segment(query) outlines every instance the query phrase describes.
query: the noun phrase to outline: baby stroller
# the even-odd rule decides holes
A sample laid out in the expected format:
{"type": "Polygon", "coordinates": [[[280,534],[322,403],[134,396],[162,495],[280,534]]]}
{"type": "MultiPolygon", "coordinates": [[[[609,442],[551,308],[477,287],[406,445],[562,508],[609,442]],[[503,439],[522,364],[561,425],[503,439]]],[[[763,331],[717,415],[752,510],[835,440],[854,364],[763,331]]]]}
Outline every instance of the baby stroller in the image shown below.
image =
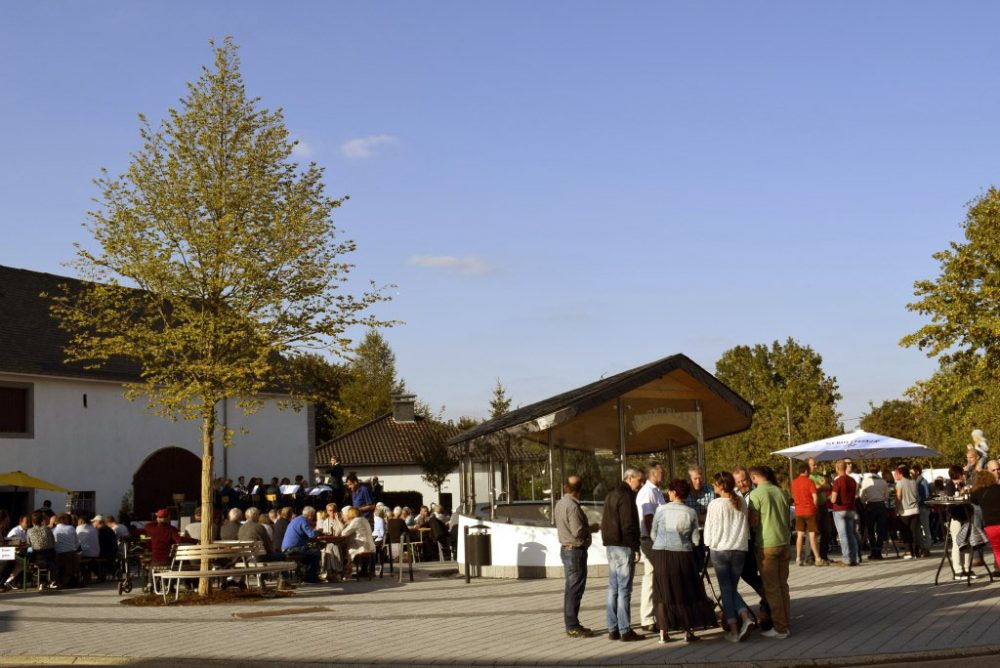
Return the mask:
{"type": "Polygon", "coordinates": [[[132,581],[132,574],[133,570],[138,571],[140,562],[140,554],[143,550],[136,545],[135,539],[128,537],[119,537],[118,542],[118,557],[116,563],[116,573],[118,577],[118,594],[120,595],[131,592],[133,586],[132,581]]]}

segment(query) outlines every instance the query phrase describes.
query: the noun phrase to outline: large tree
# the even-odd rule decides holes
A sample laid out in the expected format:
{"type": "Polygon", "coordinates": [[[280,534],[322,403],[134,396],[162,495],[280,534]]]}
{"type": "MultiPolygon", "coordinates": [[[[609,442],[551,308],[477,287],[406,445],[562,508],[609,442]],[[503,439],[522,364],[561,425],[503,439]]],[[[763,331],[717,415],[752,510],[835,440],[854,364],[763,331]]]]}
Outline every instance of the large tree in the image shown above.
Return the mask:
{"type": "MultiPolygon", "coordinates": [[[[344,201],[326,195],[322,169],[314,163],[302,168],[292,158],[293,146],[281,111],[269,111],[245,93],[237,47],[229,40],[214,49],[214,67],[207,67],[156,128],[140,115],[142,141],[124,174],[114,177],[105,170],[96,182],[101,192],[88,223],[95,244],[77,247],[76,270],[90,282],[83,290],[67,290],[54,301],[53,313],[71,334],[67,358],[96,365],[121,357],[138,364],[142,379],[126,387],[128,397],[146,399],[150,407],[168,417],[201,420],[203,517],[211,517],[217,402],[232,396],[249,413],[261,406],[260,393],[268,388],[293,387],[290,369],[283,357],[307,348],[344,349],[348,327],[378,325],[368,308],[386,297],[376,288],[354,296],[343,289],[351,266],[344,258],[356,248],[353,242],[339,239],[331,214],[344,201]]],[[[211,521],[202,524],[201,543],[211,543],[211,521]]],[[[199,593],[209,592],[209,579],[200,580],[199,593]]],[[[227,446],[232,434],[222,434],[227,446]]]]}
{"type": "Polygon", "coordinates": [[[916,301],[907,305],[909,309],[930,318],[930,322],[901,340],[903,346],[916,346],[932,357],[955,351],[976,355],[978,368],[996,367],[1000,359],[1000,191],[992,187],[970,205],[963,226],[965,242],[951,242],[949,249],[935,253],[933,257],[940,263],[940,275],[934,280],[917,280],[914,285],[916,301]]]}
{"type": "Polygon", "coordinates": [[[345,411],[341,401],[341,390],[351,377],[346,365],[333,362],[320,355],[313,353],[307,353],[289,358],[292,370],[293,383],[301,397],[308,401],[314,406],[316,437],[317,443],[323,443],[346,431],[345,411]]]}
{"type": "Polygon", "coordinates": [[[392,407],[392,394],[404,391],[405,385],[397,377],[395,355],[388,343],[378,330],[371,328],[352,352],[348,366],[348,379],[341,392],[341,404],[344,410],[343,421],[345,431],[355,428],[390,411],[392,407]]]}
{"type": "Polygon", "coordinates": [[[906,307],[928,318],[929,322],[900,341],[901,345],[917,347],[939,360],[939,368],[929,379],[916,383],[907,393],[920,407],[928,444],[938,448],[954,461],[961,461],[972,428],[982,428],[988,436],[1000,434],[1000,324],[1000,190],[992,187],[970,203],[962,227],[964,239],[933,255],[940,267],[938,278],[919,280],[914,283],[915,300],[906,307]]]}
{"type": "Polygon", "coordinates": [[[787,446],[789,441],[796,444],[833,435],[842,431],[836,405],[841,397],[836,378],[826,374],[822,366],[822,357],[810,347],[789,338],[783,343],[775,341],[770,345],[738,346],[724,352],[716,365],[716,376],[754,406],[753,426],[745,432],[713,441],[706,450],[710,468],[726,468],[738,464],[769,463],[777,467],[785,466],[786,460],[769,455],[773,451],[787,446]]]}

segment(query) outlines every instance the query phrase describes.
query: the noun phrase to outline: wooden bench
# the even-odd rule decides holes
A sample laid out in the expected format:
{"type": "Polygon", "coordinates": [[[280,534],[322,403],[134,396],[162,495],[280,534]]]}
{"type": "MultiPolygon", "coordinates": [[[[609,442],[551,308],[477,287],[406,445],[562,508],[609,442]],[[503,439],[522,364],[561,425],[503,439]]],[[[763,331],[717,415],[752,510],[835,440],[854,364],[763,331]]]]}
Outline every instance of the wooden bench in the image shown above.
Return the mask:
{"type": "Polygon", "coordinates": [[[173,586],[175,593],[175,601],[179,599],[180,581],[205,577],[216,578],[240,577],[248,584],[251,577],[257,577],[257,586],[263,590],[262,575],[293,570],[297,565],[293,562],[286,561],[263,563],[256,560],[263,552],[263,547],[258,543],[236,541],[203,545],[176,545],[172,548],[170,566],[155,568],[152,573],[154,592],[163,595],[165,603],[173,586]],[[206,559],[214,565],[208,570],[201,570],[201,562],[206,559]]]}

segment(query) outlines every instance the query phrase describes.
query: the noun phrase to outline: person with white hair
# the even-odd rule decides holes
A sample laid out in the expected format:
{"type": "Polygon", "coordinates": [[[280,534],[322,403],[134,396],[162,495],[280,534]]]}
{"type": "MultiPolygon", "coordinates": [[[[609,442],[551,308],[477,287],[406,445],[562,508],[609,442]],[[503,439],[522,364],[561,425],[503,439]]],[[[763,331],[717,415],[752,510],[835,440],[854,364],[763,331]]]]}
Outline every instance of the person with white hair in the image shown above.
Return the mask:
{"type": "Polygon", "coordinates": [[[320,550],[308,546],[308,541],[315,538],[317,534],[313,527],[317,514],[315,508],[311,506],[305,506],[299,516],[291,520],[283,536],[282,551],[289,555],[303,555],[305,565],[305,583],[317,583],[321,557],[320,550]]]}
{"type": "Polygon", "coordinates": [[[239,530],[242,524],[243,518],[243,513],[239,508],[233,507],[228,512],[228,520],[222,526],[219,532],[220,540],[229,541],[238,540],[239,530]]]}
{"type": "Polygon", "coordinates": [[[977,428],[971,432],[972,443],[967,446],[968,450],[973,450],[977,453],[978,465],[979,470],[986,468],[989,455],[989,448],[987,440],[984,436],[982,430],[977,428]]]}

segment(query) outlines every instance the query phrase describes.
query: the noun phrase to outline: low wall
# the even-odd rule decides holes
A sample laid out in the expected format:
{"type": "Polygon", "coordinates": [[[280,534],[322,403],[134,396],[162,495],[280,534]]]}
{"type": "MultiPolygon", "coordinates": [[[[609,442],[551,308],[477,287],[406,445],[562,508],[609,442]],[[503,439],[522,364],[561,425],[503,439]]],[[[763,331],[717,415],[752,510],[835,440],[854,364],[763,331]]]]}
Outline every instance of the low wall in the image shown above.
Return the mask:
{"type": "MultiPolygon", "coordinates": [[[[483,577],[519,579],[540,578],[559,578],[564,577],[556,528],[551,526],[533,526],[499,522],[483,521],[462,515],[459,519],[459,534],[457,558],[460,573],[465,574],[465,526],[486,526],[491,536],[492,565],[480,568],[472,567],[472,574],[483,577]]],[[[593,542],[588,552],[588,576],[605,577],[607,573],[606,553],[599,532],[593,535],[593,542]]]]}

